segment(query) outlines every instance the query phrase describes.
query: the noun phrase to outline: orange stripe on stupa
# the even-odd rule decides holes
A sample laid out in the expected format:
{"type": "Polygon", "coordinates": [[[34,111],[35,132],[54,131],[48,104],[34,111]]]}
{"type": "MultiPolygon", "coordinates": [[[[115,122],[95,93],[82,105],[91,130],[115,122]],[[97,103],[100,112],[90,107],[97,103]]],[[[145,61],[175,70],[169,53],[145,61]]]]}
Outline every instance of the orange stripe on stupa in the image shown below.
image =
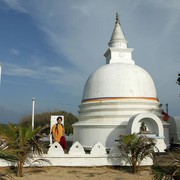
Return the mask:
{"type": "Polygon", "coordinates": [[[101,98],[96,98],[86,99],[82,100],[82,104],[84,102],[92,102],[99,101],[97,102],[101,101],[116,100],[145,100],[158,101],[159,102],[158,98],[150,97],[105,97],[101,98]]]}

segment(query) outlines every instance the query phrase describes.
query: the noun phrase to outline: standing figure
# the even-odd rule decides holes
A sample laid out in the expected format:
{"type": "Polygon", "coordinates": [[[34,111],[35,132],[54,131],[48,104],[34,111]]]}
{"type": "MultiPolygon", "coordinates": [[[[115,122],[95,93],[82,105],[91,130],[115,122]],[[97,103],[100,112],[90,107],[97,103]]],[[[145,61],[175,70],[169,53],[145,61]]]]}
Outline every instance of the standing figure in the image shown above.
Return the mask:
{"type": "Polygon", "coordinates": [[[53,142],[59,142],[63,149],[67,149],[67,145],[65,137],[65,131],[64,126],[60,123],[62,123],[62,117],[58,116],[60,117],[57,117],[57,123],[53,125],[51,132],[52,136],[53,136],[52,139],[53,137],[53,142]]]}

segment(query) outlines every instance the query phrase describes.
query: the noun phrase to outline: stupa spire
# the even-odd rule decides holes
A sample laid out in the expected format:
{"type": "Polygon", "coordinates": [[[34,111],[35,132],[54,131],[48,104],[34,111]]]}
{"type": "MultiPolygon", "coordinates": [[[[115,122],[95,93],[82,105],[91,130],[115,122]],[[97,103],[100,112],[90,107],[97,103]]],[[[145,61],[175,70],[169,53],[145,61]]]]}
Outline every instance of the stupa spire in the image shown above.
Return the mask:
{"type": "Polygon", "coordinates": [[[116,23],[119,23],[120,25],[118,13],[116,13],[116,23]]]}
{"type": "Polygon", "coordinates": [[[127,41],[123,32],[121,26],[119,19],[118,13],[116,13],[116,20],[114,29],[109,43],[108,42],[109,47],[120,47],[121,43],[123,43],[127,44],[127,41]]]}
{"type": "Polygon", "coordinates": [[[135,64],[135,63],[132,58],[132,53],[133,49],[132,48],[128,48],[127,42],[123,32],[121,28],[121,25],[119,19],[118,13],[116,13],[116,18],[115,25],[109,44],[108,42],[109,47],[107,51],[106,51],[104,55],[106,58],[106,64],[117,63],[124,63],[135,64]]]}

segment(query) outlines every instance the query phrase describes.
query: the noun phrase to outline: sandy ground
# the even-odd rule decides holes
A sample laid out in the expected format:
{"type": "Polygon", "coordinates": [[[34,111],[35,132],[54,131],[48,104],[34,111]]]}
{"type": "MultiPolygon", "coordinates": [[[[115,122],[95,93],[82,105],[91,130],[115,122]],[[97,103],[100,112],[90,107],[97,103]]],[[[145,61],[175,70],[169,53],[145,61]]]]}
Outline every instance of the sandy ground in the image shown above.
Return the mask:
{"type": "MultiPolygon", "coordinates": [[[[16,177],[16,176],[12,169],[0,167],[0,180],[32,180],[77,180],[81,179],[86,180],[139,180],[152,180],[153,178],[150,167],[141,167],[140,169],[140,173],[135,175],[130,172],[130,167],[127,168],[123,167],[110,167],[105,166],[101,167],[42,167],[24,168],[24,176],[22,177],[16,177]],[[3,174],[5,175],[7,176],[3,176],[3,174]]],[[[155,163],[156,163],[160,165],[165,165],[169,164],[172,160],[168,154],[162,154],[164,155],[157,156],[155,159],[155,163]]],[[[176,158],[177,154],[174,154],[176,158]]],[[[179,152],[178,155],[179,156],[179,152]]]]}
{"type": "Polygon", "coordinates": [[[25,172],[23,177],[16,177],[15,174],[7,169],[0,168],[0,173],[7,174],[7,177],[1,176],[0,179],[5,179],[22,180],[60,180],[58,179],[67,180],[76,180],[80,179],[87,180],[91,179],[94,180],[131,180],[152,180],[152,176],[150,172],[149,168],[143,168],[143,170],[138,174],[134,175],[126,169],[124,167],[123,169],[119,167],[118,168],[110,167],[85,167],[87,168],[81,167],[45,167],[41,168],[40,167],[36,168],[29,168],[25,169],[25,172]]]}

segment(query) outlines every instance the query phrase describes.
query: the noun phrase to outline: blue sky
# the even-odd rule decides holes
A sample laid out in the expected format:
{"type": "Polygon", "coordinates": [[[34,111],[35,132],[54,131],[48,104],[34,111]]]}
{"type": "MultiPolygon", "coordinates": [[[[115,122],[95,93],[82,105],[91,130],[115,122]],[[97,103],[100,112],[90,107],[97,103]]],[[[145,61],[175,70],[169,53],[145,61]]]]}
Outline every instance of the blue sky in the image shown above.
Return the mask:
{"type": "Polygon", "coordinates": [[[180,36],[180,5],[179,0],[153,0],[149,1],[139,0],[115,0],[111,1],[107,0],[65,0],[31,0],[27,1],[21,0],[0,0],[0,62],[2,66],[2,77],[0,89],[0,123],[17,122],[24,115],[31,114],[32,108],[32,98],[35,98],[35,113],[57,110],[64,110],[77,115],[78,107],[81,101],[84,85],[90,74],[105,63],[105,59],[102,55],[107,51],[109,41],[114,27],[116,11],[119,13],[121,24],[130,48],[134,48],[133,57],[136,64],[149,72],[155,83],[159,100],[163,104],[169,103],[169,114],[173,116],[180,115],[180,97],[179,99],[180,88],[176,83],[177,75],[180,71],[180,52],[179,48],[180,36]]]}

